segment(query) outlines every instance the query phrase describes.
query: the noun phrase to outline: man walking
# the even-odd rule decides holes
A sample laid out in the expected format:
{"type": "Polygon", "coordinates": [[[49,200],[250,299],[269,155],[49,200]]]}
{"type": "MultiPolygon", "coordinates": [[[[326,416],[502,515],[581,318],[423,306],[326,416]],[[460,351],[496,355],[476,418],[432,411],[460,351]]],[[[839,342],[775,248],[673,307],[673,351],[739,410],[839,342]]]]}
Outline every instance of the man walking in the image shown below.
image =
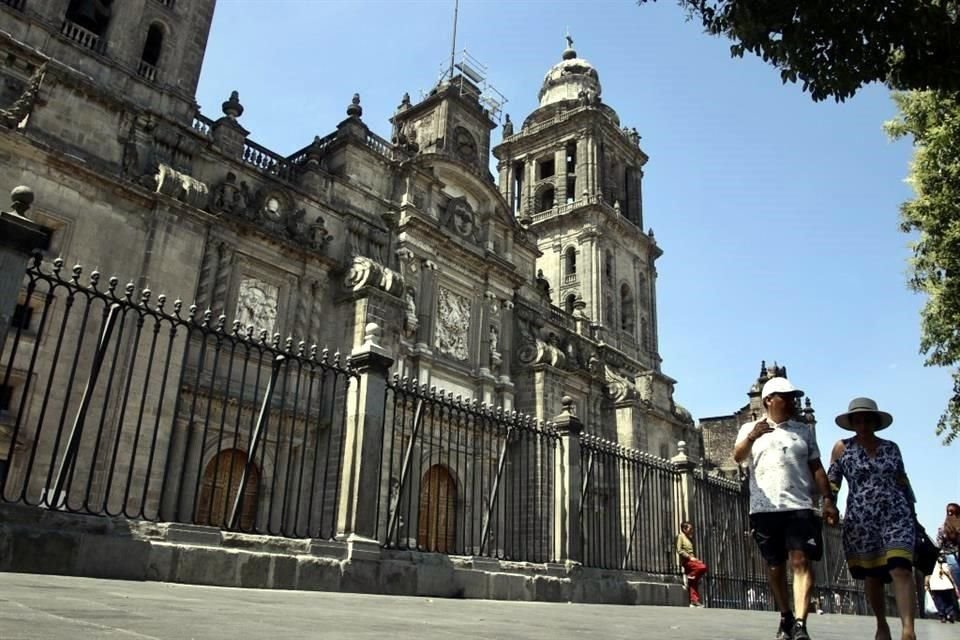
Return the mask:
{"type": "Polygon", "coordinates": [[[681,533],[677,536],[676,551],[687,579],[690,607],[702,607],[699,591],[699,583],[703,576],[708,570],[706,565],[695,556],[693,541],[694,528],[692,523],[688,521],[683,521],[680,527],[681,533]]]}
{"type": "Polygon", "coordinates": [[[764,384],[760,397],[767,415],[741,426],[734,449],[735,462],[748,464],[750,488],[750,518],[755,540],[767,565],[769,583],[781,615],[777,640],[811,640],[805,625],[814,581],[811,562],[822,557],[821,525],[813,510],[814,486],[824,498],[824,516],[838,518],[839,514],[833,502],[814,433],[809,425],[792,419],[797,411],[797,401],[804,394],[785,378],[773,377],[764,384]],[[793,608],[788,594],[786,564],[788,558],[793,574],[793,608]]]}

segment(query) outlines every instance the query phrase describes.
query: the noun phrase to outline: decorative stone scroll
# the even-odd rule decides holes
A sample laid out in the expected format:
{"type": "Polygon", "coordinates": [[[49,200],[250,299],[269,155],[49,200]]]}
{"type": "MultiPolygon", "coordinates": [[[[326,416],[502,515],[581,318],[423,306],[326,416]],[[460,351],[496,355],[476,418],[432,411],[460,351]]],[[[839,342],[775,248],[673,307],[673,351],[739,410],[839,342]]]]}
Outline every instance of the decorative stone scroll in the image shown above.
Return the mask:
{"type": "Polygon", "coordinates": [[[402,297],[404,290],[404,281],[400,274],[368,258],[360,256],[354,256],[349,270],[344,282],[344,286],[353,291],[358,291],[369,286],[379,289],[398,297],[402,297]]]}
{"type": "Polygon", "coordinates": [[[438,287],[437,320],[435,346],[440,352],[462,361],[469,357],[468,341],[469,337],[471,310],[470,300],[443,287],[438,287]]]}
{"type": "Polygon", "coordinates": [[[605,378],[609,397],[616,402],[632,400],[638,397],[638,392],[636,384],[627,379],[625,376],[621,375],[609,366],[605,366],[605,378]]]}
{"type": "Polygon", "coordinates": [[[156,185],[156,192],[161,193],[198,208],[202,208],[206,205],[208,198],[208,188],[206,184],[184,173],[180,172],[165,164],[159,163],[155,177],[156,185]]]}
{"type": "Polygon", "coordinates": [[[274,333],[276,326],[279,292],[278,288],[271,284],[252,277],[248,277],[241,280],[238,292],[235,319],[243,327],[253,326],[257,331],[265,331],[269,334],[274,333]]]}

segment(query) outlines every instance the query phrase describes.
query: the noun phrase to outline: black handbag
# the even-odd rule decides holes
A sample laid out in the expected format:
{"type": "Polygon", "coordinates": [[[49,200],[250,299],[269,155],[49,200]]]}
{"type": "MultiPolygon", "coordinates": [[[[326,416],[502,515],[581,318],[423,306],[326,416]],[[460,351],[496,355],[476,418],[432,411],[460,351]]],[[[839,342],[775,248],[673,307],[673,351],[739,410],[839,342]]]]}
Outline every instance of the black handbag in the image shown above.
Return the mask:
{"type": "Polygon", "coordinates": [[[915,567],[921,571],[925,577],[932,574],[936,565],[940,553],[939,549],[926,532],[924,528],[919,522],[915,520],[915,532],[914,563],[915,567]]]}

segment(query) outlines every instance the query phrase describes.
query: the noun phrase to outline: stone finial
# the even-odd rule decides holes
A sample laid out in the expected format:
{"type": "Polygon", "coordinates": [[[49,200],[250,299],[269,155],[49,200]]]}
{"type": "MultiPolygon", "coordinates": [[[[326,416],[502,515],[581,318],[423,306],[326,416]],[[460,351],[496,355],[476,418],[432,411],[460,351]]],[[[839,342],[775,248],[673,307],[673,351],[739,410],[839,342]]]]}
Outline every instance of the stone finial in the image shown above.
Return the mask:
{"type": "Polygon", "coordinates": [[[238,91],[232,91],[228,100],[222,103],[222,110],[225,115],[234,121],[244,113],[244,106],[240,103],[238,91]]]}
{"type": "Polygon", "coordinates": [[[687,456],[687,443],[682,440],[677,442],[678,451],[678,455],[687,456]]]}
{"type": "Polygon", "coordinates": [[[568,395],[564,395],[561,399],[562,410],[562,414],[571,415],[576,415],[576,410],[575,405],[573,399],[568,395]]]}
{"type": "Polygon", "coordinates": [[[363,111],[360,105],[360,97],[358,93],[355,93],[352,98],[351,103],[346,110],[347,116],[353,118],[361,118],[363,111]]]}
{"type": "Polygon", "coordinates": [[[378,345],[383,333],[382,328],[376,323],[372,322],[365,325],[364,334],[364,344],[378,345]]]}
{"type": "Polygon", "coordinates": [[[405,111],[411,107],[411,99],[409,93],[405,92],[402,97],[401,104],[397,107],[397,111],[405,111]]]}
{"type": "Polygon", "coordinates": [[[34,191],[28,186],[21,185],[14,188],[11,192],[11,208],[20,216],[26,217],[26,213],[34,200],[34,191]]]}
{"type": "Polygon", "coordinates": [[[651,240],[655,240],[655,235],[654,231],[651,226],[651,228],[648,229],[648,235],[651,240]]]}
{"type": "Polygon", "coordinates": [[[578,312],[582,312],[586,307],[586,303],[583,299],[581,293],[577,292],[573,304],[573,309],[578,312]]]}

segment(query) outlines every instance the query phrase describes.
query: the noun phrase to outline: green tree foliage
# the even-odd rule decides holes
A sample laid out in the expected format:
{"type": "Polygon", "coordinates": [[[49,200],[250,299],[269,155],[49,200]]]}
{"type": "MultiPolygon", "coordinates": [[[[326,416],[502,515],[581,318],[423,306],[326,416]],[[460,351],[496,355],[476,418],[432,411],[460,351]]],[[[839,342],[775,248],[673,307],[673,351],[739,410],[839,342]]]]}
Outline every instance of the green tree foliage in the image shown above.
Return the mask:
{"type": "Polygon", "coordinates": [[[741,57],[749,51],[779,69],[783,82],[799,83],[817,101],[832,97],[839,102],[851,97],[864,85],[876,81],[884,82],[897,89],[908,90],[943,89],[960,91],[960,0],[677,0],[693,20],[700,20],[708,33],[725,36],[732,40],[731,55],[741,57]]]}
{"type": "Polygon", "coordinates": [[[910,284],[913,289],[926,294],[928,299],[921,313],[921,351],[927,356],[926,365],[957,367],[953,374],[953,393],[937,426],[937,432],[948,444],[960,435],[960,92],[930,91],[913,91],[893,94],[901,115],[884,126],[893,139],[911,136],[914,141],[915,151],[908,179],[915,192],[915,198],[901,205],[901,229],[906,232],[916,232],[919,237],[912,243],[913,255],[910,261],[910,284]]]}

